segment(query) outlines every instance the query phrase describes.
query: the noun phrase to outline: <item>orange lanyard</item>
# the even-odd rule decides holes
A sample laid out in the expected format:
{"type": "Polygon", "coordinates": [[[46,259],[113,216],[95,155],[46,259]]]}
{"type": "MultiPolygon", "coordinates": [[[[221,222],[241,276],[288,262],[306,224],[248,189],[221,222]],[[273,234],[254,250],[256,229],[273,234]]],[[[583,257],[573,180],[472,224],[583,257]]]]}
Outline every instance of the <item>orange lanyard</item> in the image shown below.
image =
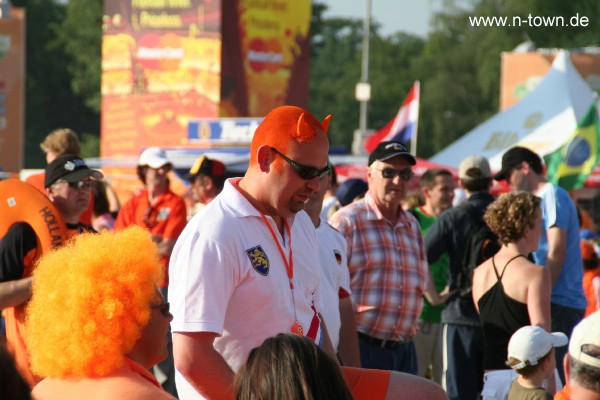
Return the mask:
{"type": "MultiPolygon", "coordinates": [[[[291,231],[286,219],[283,219],[284,228],[288,238],[288,242],[289,250],[287,259],[285,253],[275,232],[263,212],[250,203],[260,215],[263,221],[267,227],[273,239],[276,244],[282,258],[287,271],[292,297],[292,302],[294,313],[294,317],[295,321],[291,331],[302,336],[304,334],[304,330],[297,318],[296,305],[295,307],[294,285],[293,281],[294,273],[292,243],[291,231]]],[[[239,180],[233,185],[245,199],[245,197],[238,186],[239,180]]]]}
{"type": "Polygon", "coordinates": [[[268,221],[264,213],[257,209],[262,219],[269,230],[276,244],[284,262],[287,272],[291,289],[293,294],[294,287],[293,280],[294,272],[293,261],[293,257],[291,235],[291,231],[285,219],[283,221],[286,233],[288,237],[289,247],[288,258],[286,258],[284,251],[271,225],[268,221]]]}

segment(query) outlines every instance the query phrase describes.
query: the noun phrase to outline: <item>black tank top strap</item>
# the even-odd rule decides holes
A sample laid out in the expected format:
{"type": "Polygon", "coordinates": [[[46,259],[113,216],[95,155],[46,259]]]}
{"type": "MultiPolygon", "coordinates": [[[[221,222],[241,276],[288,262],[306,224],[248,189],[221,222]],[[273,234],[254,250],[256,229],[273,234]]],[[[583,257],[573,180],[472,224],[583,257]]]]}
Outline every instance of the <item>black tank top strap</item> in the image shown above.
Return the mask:
{"type": "MultiPolygon", "coordinates": [[[[527,257],[521,254],[519,254],[515,256],[508,260],[503,268],[502,272],[498,278],[501,281],[502,278],[507,266],[514,260],[520,257],[525,257],[525,258],[527,257]]],[[[498,277],[497,273],[496,271],[496,274],[498,277]]]]}
{"type": "Polygon", "coordinates": [[[497,268],[495,264],[495,256],[492,256],[492,263],[493,269],[494,271],[498,281],[502,280],[501,279],[501,277],[498,273],[497,268]]]}

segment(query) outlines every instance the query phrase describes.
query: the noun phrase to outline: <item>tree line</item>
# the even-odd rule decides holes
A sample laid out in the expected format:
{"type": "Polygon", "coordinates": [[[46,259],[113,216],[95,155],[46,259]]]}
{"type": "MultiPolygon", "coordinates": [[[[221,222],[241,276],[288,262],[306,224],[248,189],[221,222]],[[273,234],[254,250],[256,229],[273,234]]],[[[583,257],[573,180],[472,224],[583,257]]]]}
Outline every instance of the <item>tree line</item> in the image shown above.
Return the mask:
{"type": "MultiPolygon", "coordinates": [[[[372,95],[368,107],[368,128],[379,129],[393,117],[414,81],[421,80],[418,156],[425,158],[431,156],[498,111],[501,53],[511,50],[528,39],[539,48],[578,48],[598,45],[600,26],[594,19],[600,14],[600,2],[585,0],[564,1],[560,0],[441,0],[444,7],[433,16],[430,32],[426,38],[404,33],[400,25],[392,35],[382,35],[376,20],[371,23],[370,44],[369,81],[372,87],[372,95]],[[516,27],[471,26],[469,17],[478,16],[527,18],[529,16],[563,16],[566,21],[573,15],[586,16],[591,22],[585,27],[540,27],[523,25],[516,27]]],[[[100,63],[102,0],[12,0],[13,6],[25,8],[27,13],[25,167],[31,168],[44,166],[44,159],[39,149],[39,143],[48,132],[59,127],[70,127],[82,135],[84,157],[97,156],[99,152],[100,110],[100,63]]],[[[361,75],[362,38],[363,20],[347,18],[325,18],[326,5],[314,0],[311,27],[311,63],[309,93],[309,110],[321,119],[327,114],[333,115],[330,131],[330,143],[350,150],[353,134],[359,123],[359,105],[354,96],[355,86],[361,75]]]]}

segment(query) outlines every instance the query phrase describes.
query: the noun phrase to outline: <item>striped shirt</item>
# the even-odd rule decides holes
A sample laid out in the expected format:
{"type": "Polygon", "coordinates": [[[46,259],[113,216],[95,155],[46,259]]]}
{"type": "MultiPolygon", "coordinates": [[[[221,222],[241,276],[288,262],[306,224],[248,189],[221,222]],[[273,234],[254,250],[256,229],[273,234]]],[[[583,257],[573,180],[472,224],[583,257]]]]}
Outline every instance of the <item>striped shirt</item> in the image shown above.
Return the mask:
{"type": "Polygon", "coordinates": [[[398,219],[394,225],[382,216],[371,195],[368,193],[364,198],[343,208],[333,215],[329,222],[345,236],[348,242],[348,262],[351,278],[352,301],[356,309],[357,329],[364,334],[384,340],[407,340],[412,338],[416,332],[418,317],[422,309],[426,278],[428,271],[423,241],[418,221],[409,213],[401,211],[398,219]]]}

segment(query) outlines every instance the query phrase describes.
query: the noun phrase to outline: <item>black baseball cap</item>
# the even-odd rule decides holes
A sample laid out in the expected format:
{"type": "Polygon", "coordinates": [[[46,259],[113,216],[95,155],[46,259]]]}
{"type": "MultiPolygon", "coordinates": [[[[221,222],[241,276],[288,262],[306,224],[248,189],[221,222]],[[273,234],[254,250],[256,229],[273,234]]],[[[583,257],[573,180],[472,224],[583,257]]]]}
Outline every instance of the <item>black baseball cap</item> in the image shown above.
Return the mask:
{"type": "Polygon", "coordinates": [[[502,157],[501,169],[494,177],[495,180],[500,181],[507,179],[511,170],[520,165],[524,161],[528,163],[534,171],[542,171],[542,164],[541,159],[535,152],[523,147],[513,147],[504,153],[502,157]]]}
{"type": "Polygon", "coordinates": [[[83,159],[75,155],[69,154],[58,157],[47,165],[45,171],[45,177],[44,186],[46,189],[60,179],[70,182],[78,182],[85,178],[90,176],[98,180],[103,178],[103,174],[99,171],[89,168],[86,164],[83,159]]]}
{"type": "Polygon", "coordinates": [[[220,178],[224,177],[226,172],[226,168],[224,164],[220,161],[214,159],[210,159],[203,155],[198,158],[190,169],[188,174],[184,177],[191,181],[199,174],[203,174],[211,177],[220,178]]]}
{"type": "Polygon", "coordinates": [[[368,162],[369,167],[375,160],[384,161],[397,156],[405,156],[413,166],[416,164],[416,159],[407,149],[402,143],[395,141],[384,141],[386,142],[381,142],[369,156],[368,162]]]}

